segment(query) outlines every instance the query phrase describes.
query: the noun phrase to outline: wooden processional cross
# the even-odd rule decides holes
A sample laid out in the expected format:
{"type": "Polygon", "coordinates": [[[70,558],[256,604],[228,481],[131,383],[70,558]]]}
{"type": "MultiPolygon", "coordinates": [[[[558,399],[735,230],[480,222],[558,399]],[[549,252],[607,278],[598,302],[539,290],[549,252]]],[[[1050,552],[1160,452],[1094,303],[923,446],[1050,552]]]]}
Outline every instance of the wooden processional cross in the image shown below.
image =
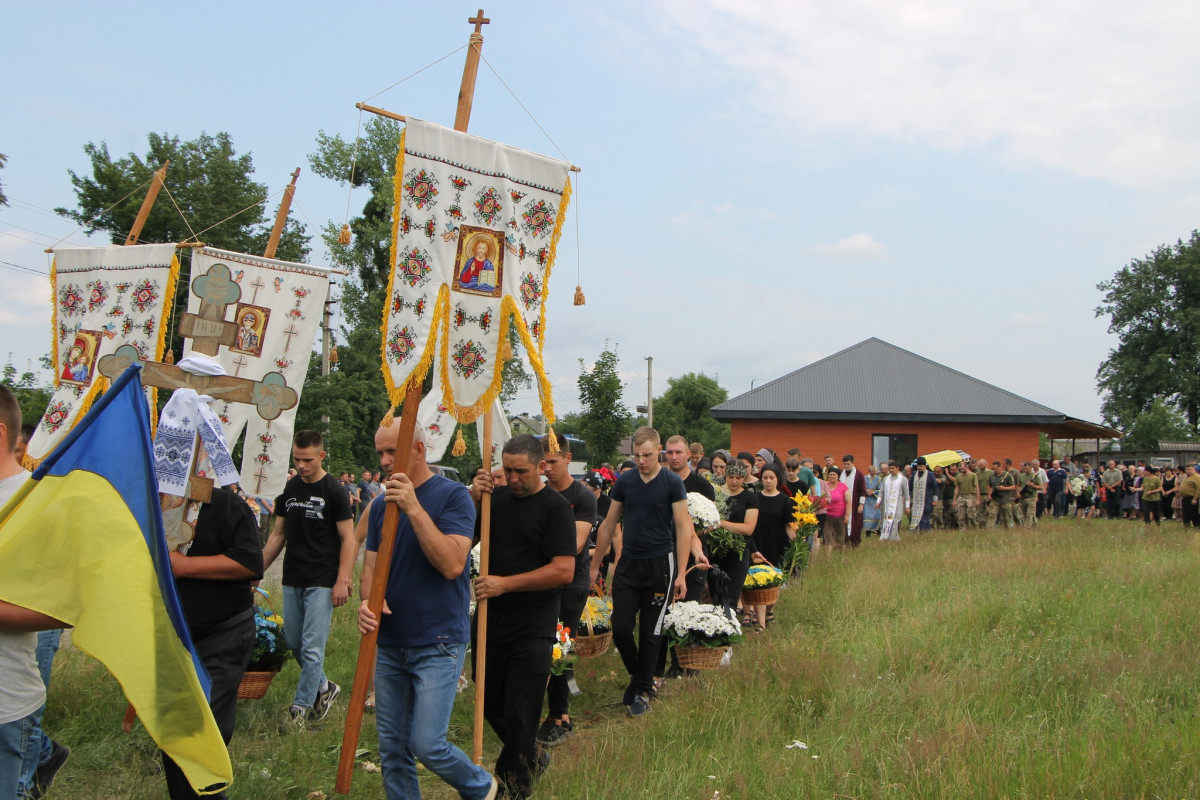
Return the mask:
{"type": "MultiPolygon", "coordinates": [[[[378,633],[377,629],[362,637],[346,719],[335,789],[338,794],[349,794],[362,721],[364,702],[373,671],[378,633]]],[[[483,39],[481,26],[490,22],[480,8],[477,15],[468,19],[475,29],[470,35],[455,117],[454,130],[466,133],[468,128],[483,39]]],[[[396,503],[385,503],[385,513],[368,606],[379,620],[384,599],[400,513],[396,503]]],[[[476,678],[473,756],[476,765],[482,762],[483,702],[485,681],[487,605],[486,599],[477,604],[476,678]]],[[[418,407],[421,399],[421,382],[411,379],[403,401],[401,418],[396,433],[394,473],[408,473],[418,407]]],[[[482,497],[480,513],[481,558],[480,571],[484,575],[488,574],[491,495],[486,493],[482,497]]],[[[483,452],[490,453],[492,437],[492,415],[489,408],[485,416],[483,452]]],[[[404,122],[405,116],[358,102],[357,108],[404,122]]]]}
{"type": "MultiPolygon", "coordinates": [[[[270,372],[257,381],[238,377],[240,370],[249,364],[241,354],[232,362],[235,368],[234,376],[195,375],[172,364],[144,360],[132,345],[124,345],[98,361],[97,370],[112,381],[135,362],[143,367],[142,384],[173,391],[180,388],[189,388],[217,399],[254,405],[263,420],[272,421],[297,404],[298,396],[279,372],[270,372]]],[[[242,290],[224,264],[214,264],[207,272],[192,281],[191,292],[201,300],[197,314],[185,313],[180,318],[179,329],[181,336],[192,340],[192,351],[216,358],[222,345],[229,346],[236,342],[237,324],[225,319],[227,309],[240,301],[242,290]]],[[[270,258],[274,257],[282,229],[287,217],[300,170],[296,168],[286,188],[264,256],[270,258]]],[[[198,437],[188,487],[188,499],[209,502],[215,480],[197,474],[202,445],[198,437]]],[[[144,222],[166,169],[164,164],[147,196],[138,220],[144,222]]],[[[254,290],[252,304],[265,285],[257,276],[250,285],[254,290]]],[[[255,475],[257,494],[267,476],[261,466],[255,475]]],[[[300,334],[293,322],[285,332],[289,347],[292,337],[300,334]]],[[[135,243],[141,227],[137,222],[126,243],[135,243]]]]}

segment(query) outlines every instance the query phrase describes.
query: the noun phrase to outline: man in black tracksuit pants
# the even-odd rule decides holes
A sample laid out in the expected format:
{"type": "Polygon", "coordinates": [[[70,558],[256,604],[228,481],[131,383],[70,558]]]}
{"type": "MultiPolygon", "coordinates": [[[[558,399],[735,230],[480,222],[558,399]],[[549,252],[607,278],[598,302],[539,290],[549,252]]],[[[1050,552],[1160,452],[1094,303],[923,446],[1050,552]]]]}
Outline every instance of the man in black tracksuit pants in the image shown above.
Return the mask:
{"type": "Polygon", "coordinates": [[[610,510],[599,530],[590,575],[593,584],[598,574],[601,559],[611,543],[617,522],[623,519],[623,543],[612,584],[613,610],[612,619],[613,639],[631,679],[623,700],[633,717],[647,712],[661,640],[663,616],[672,597],[681,598],[686,594],[685,578],[678,564],[686,564],[690,552],[699,564],[708,564],[698,541],[694,536],[682,479],[660,465],[661,440],[656,430],[642,426],[632,437],[633,457],[638,469],[623,473],[612,490],[610,510]],[[638,637],[634,637],[634,624],[640,615],[638,637]]]}

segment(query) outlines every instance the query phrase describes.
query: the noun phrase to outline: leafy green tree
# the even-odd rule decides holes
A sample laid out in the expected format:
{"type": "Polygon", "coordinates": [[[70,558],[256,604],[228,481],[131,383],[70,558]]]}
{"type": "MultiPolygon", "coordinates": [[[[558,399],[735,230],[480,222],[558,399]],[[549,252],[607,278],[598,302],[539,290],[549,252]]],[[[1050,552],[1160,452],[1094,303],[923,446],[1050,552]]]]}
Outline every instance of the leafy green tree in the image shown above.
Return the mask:
{"type": "Polygon", "coordinates": [[[1193,433],[1179,412],[1160,398],[1154,398],[1149,408],[1136,418],[1121,441],[1122,450],[1158,450],[1161,441],[1182,441],[1194,438],[1193,433]]]}
{"type": "MultiPolygon", "coordinates": [[[[24,372],[19,372],[12,362],[12,356],[10,352],[8,361],[0,373],[0,382],[9,387],[16,397],[21,411],[23,425],[35,425],[45,412],[52,393],[51,388],[41,383],[31,364],[24,372]]],[[[43,368],[50,369],[48,356],[41,359],[43,368]]]]}
{"type": "Polygon", "coordinates": [[[1193,231],[1188,241],[1159,247],[1143,259],[1135,259],[1097,287],[1105,296],[1095,315],[1110,317],[1109,332],[1117,334],[1120,343],[1100,365],[1096,376],[1103,395],[1102,412],[1107,423],[1126,430],[1158,400],[1182,415],[1192,435],[1200,431],[1200,351],[1195,347],[1200,338],[1200,231],[1193,231]]]}
{"type": "Polygon", "coordinates": [[[578,382],[581,403],[583,407],[580,420],[583,426],[583,437],[588,445],[592,461],[596,463],[617,458],[619,446],[623,437],[629,433],[632,418],[622,399],[622,384],[618,372],[619,359],[616,346],[610,350],[606,339],[605,348],[589,369],[583,359],[579,359],[580,371],[578,382]]]}
{"type": "Polygon", "coordinates": [[[385,118],[372,116],[364,126],[363,134],[356,143],[321,131],[317,134],[317,151],[309,156],[311,167],[316,174],[337,181],[341,186],[368,187],[371,192],[359,215],[349,220],[352,236],[350,245],[338,244],[341,223],[329,222],[322,235],[336,264],[356,273],[362,285],[370,290],[386,286],[390,269],[390,256],[394,191],[393,175],[401,133],[400,124],[385,118]]]}
{"type": "Polygon", "coordinates": [[[727,448],[730,443],[731,432],[730,425],[713,419],[709,413],[710,409],[728,399],[728,391],[720,386],[717,379],[701,372],[685,374],[676,378],[668,378],[668,389],[654,401],[654,417],[655,427],[665,439],[673,435],[683,435],[691,442],[701,442],[708,454],[719,448],[727,448]]]}
{"type": "Polygon", "coordinates": [[[320,356],[316,353],[311,358],[306,382],[297,412],[296,429],[312,429],[322,432],[329,457],[326,467],[329,472],[358,471],[378,468],[378,458],[374,446],[374,436],[379,423],[390,405],[381,370],[381,335],[379,325],[383,292],[365,293],[353,282],[343,286],[341,301],[345,324],[341,329],[337,349],[337,362],[326,377],[320,374],[320,356]],[[326,424],[321,417],[329,417],[326,424]]]}

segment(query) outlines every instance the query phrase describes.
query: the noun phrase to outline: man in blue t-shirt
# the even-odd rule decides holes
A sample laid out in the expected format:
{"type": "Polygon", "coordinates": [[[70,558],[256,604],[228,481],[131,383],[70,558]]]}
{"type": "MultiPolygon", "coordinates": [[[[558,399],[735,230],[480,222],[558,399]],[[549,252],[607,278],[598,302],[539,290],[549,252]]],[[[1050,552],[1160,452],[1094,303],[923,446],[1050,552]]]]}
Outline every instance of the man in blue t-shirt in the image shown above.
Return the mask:
{"type": "Polygon", "coordinates": [[[682,599],[686,592],[684,573],[677,565],[686,564],[690,552],[700,566],[709,564],[694,534],[682,480],[658,462],[662,444],[657,430],[641,426],[632,437],[633,458],[637,467],[620,475],[612,492],[610,509],[599,530],[589,578],[594,585],[603,555],[608,550],[618,521],[623,521],[623,543],[612,584],[613,611],[612,616],[613,640],[632,679],[622,699],[632,717],[648,712],[665,613],[672,596],[682,599]],[[634,637],[634,626],[640,613],[639,637],[634,637]]]}
{"type": "Polygon", "coordinates": [[[383,472],[389,476],[383,501],[370,504],[365,560],[360,583],[359,631],[365,634],[379,628],[375,681],[378,738],[386,798],[420,797],[416,759],[469,800],[493,800],[499,787],[490,774],[445,738],[469,639],[469,576],[466,566],[474,534],[475,509],[467,489],[459,483],[431,473],[426,461],[426,443],[422,426],[415,428],[408,473],[391,474],[396,452],[396,429],[389,426],[379,429],[374,440],[383,472]],[[387,503],[395,503],[401,511],[380,621],[368,605],[387,503]]]}

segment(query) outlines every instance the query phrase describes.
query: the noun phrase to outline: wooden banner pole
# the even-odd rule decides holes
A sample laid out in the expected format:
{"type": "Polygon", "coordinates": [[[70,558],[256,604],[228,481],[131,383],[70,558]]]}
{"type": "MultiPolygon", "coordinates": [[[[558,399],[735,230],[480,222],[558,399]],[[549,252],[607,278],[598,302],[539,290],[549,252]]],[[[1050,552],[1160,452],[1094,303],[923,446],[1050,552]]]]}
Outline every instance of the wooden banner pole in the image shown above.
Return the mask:
{"type": "MultiPolygon", "coordinates": [[[[362,637],[345,725],[335,789],[338,794],[348,794],[352,780],[354,761],[361,730],[364,703],[375,659],[378,628],[372,633],[362,637]]],[[[394,502],[386,505],[368,607],[380,619],[400,514],[394,502]]],[[[489,23],[481,8],[477,17],[467,20],[476,27],[471,36],[455,121],[455,130],[465,132],[469,121],[472,98],[470,94],[464,96],[463,88],[473,92],[482,42],[481,25],[489,23]]],[[[421,383],[413,380],[405,395],[400,423],[397,432],[394,472],[407,471],[421,393],[421,383]]]]}
{"type": "Polygon", "coordinates": [[[167,160],[155,173],[150,187],[124,244],[128,246],[136,244],[151,210],[156,200],[157,195],[164,183],[166,173],[171,161],[167,160]]]}
{"type": "Polygon", "coordinates": [[[265,258],[274,258],[276,253],[283,229],[290,211],[290,207],[295,191],[296,184],[301,168],[296,168],[289,184],[285,189],[264,254],[265,258]]]}
{"type": "MultiPolygon", "coordinates": [[[[477,631],[475,645],[475,694],[472,761],[477,765],[482,763],[483,749],[484,697],[486,674],[488,603],[485,599],[478,601],[476,613],[477,631]]],[[[480,519],[480,576],[489,574],[490,546],[490,521],[492,494],[484,493],[481,498],[480,519]]],[[[492,443],[493,439],[493,410],[490,405],[485,411],[483,439],[481,446],[483,466],[491,475],[493,468],[492,443]]]]}

